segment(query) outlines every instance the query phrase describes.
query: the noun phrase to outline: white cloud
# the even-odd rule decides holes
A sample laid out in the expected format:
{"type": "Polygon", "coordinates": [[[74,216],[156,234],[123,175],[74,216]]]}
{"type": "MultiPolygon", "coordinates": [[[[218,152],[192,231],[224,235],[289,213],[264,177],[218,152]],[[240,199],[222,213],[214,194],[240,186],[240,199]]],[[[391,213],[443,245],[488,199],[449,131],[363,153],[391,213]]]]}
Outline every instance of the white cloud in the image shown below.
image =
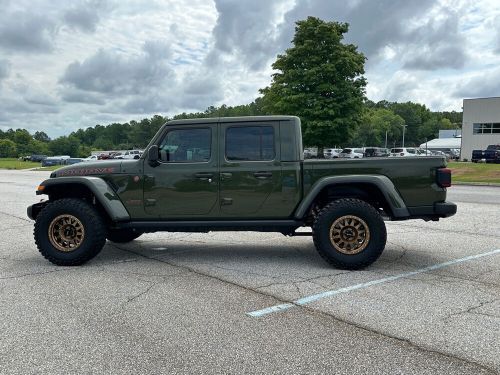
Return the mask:
{"type": "Polygon", "coordinates": [[[158,0],[154,1],[82,0],[68,3],[48,1],[1,0],[0,21],[0,128],[27,127],[32,131],[43,130],[53,136],[65,134],[80,127],[142,118],[157,113],[171,115],[182,111],[203,110],[210,105],[249,103],[258,96],[258,89],[270,84],[271,62],[290,45],[296,21],[311,15],[324,19],[351,23],[346,41],[357,45],[368,58],[366,69],[368,97],[373,100],[415,101],[423,103],[434,110],[460,110],[462,96],[500,95],[500,88],[496,84],[500,75],[497,68],[500,64],[500,3],[495,0],[427,0],[404,2],[393,0],[279,0],[275,1],[259,0],[158,0]]]}

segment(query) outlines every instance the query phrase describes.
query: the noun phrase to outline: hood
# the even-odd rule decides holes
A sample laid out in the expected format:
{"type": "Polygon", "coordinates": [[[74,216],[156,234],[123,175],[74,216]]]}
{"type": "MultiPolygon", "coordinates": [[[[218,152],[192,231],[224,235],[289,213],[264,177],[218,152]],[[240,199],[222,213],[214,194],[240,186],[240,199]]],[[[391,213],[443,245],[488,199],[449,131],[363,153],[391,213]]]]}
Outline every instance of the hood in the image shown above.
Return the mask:
{"type": "Polygon", "coordinates": [[[56,170],[50,175],[51,178],[60,177],[83,176],[97,175],[116,174],[122,172],[122,164],[125,160],[111,160],[109,161],[83,162],[63,167],[56,170]]]}

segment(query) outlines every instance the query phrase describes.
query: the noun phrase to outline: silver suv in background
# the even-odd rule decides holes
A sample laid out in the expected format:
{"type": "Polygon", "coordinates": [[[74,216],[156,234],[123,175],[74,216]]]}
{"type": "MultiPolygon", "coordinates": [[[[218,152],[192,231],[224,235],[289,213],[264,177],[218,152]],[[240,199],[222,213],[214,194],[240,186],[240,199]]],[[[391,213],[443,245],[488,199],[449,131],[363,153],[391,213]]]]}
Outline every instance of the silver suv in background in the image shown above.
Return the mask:
{"type": "Polygon", "coordinates": [[[325,148],[324,151],[324,157],[327,159],[339,158],[339,155],[342,151],[342,149],[330,148],[325,148]]]}
{"type": "Polygon", "coordinates": [[[390,152],[389,158],[390,157],[400,157],[411,156],[409,157],[416,156],[414,157],[419,156],[416,148],[392,148],[390,152]]]}
{"type": "Polygon", "coordinates": [[[364,150],[361,148],[344,148],[339,155],[339,158],[349,158],[353,159],[358,158],[363,158],[364,156],[364,150]]]}

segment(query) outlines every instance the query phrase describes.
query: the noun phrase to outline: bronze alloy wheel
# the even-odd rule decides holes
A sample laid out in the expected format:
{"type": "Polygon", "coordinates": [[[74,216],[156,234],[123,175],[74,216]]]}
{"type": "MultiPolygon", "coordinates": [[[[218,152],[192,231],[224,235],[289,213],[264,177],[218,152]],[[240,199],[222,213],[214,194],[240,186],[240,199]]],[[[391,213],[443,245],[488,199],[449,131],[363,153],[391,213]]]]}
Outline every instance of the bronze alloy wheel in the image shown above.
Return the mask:
{"type": "Polygon", "coordinates": [[[363,251],[367,246],[370,240],[370,231],[365,221],[356,216],[350,215],[342,216],[335,220],[331,226],[330,231],[330,240],[335,249],[342,253],[349,255],[357,254],[363,251]]]}
{"type": "Polygon", "coordinates": [[[50,243],[58,250],[64,252],[70,252],[76,250],[83,242],[85,235],[84,227],[80,220],[74,216],[67,214],[60,215],[53,219],[49,226],[48,233],[50,243]]]}

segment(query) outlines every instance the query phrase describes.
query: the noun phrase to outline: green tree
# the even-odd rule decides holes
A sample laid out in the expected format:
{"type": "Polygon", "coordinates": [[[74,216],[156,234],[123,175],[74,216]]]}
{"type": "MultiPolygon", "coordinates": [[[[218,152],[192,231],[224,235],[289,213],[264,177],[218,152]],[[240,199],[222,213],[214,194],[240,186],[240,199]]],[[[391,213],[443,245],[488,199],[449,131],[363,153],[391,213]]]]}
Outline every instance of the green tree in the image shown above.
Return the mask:
{"type": "Polygon", "coordinates": [[[49,143],[49,147],[50,151],[55,155],[68,155],[74,157],[79,156],[79,149],[80,143],[78,138],[74,136],[70,135],[69,137],[63,136],[56,139],[49,143]]]}
{"type": "Polygon", "coordinates": [[[12,140],[8,139],[0,139],[0,157],[16,157],[17,155],[16,144],[12,140]]]}
{"type": "Polygon", "coordinates": [[[362,75],[364,71],[365,56],[357,50],[355,45],[343,43],[344,34],[348,32],[348,23],[328,22],[310,16],[306,20],[298,21],[295,30],[292,47],[286,50],[285,54],[279,55],[272,67],[279,72],[274,73],[271,85],[262,90],[264,110],[269,113],[298,115],[302,120],[305,145],[318,146],[320,153],[325,146],[344,143],[350,138],[350,133],[359,122],[362,112],[366,81],[362,75]]]}
{"type": "Polygon", "coordinates": [[[36,131],[33,136],[34,139],[38,141],[45,142],[50,142],[50,138],[45,132],[41,131],[36,131]]]}
{"type": "Polygon", "coordinates": [[[46,142],[34,139],[29,143],[28,147],[29,153],[28,151],[27,155],[34,154],[42,155],[46,155],[50,154],[49,149],[48,142],[46,142]]]}
{"type": "Polygon", "coordinates": [[[386,133],[387,135],[387,145],[388,147],[401,138],[402,130],[402,126],[404,123],[404,119],[390,110],[385,108],[377,108],[373,107],[365,110],[362,117],[360,124],[357,128],[352,139],[351,144],[358,146],[370,146],[385,147],[386,133]]]}

